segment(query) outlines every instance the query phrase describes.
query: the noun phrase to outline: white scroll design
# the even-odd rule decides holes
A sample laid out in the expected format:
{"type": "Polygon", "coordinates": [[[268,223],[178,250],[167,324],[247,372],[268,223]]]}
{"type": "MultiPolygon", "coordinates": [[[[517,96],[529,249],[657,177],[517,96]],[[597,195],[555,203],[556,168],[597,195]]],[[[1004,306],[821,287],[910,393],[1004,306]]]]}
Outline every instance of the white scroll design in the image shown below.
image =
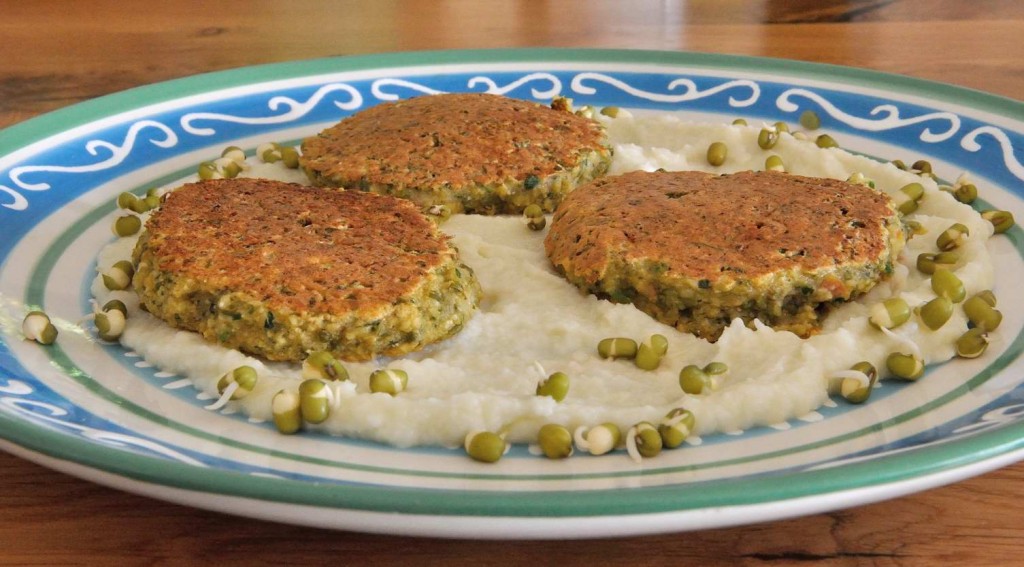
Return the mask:
{"type": "Polygon", "coordinates": [[[383,90],[383,87],[387,87],[391,86],[400,87],[424,94],[440,94],[444,92],[439,90],[433,89],[424,85],[401,79],[386,78],[374,80],[371,86],[371,94],[379,100],[386,101],[393,101],[401,99],[401,95],[390,93],[383,90]]]}
{"type": "MultiPolygon", "coordinates": [[[[481,86],[485,87],[484,92],[490,94],[504,95],[530,82],[539,81],[550,83],[549,87],[543,90],[537,87],[531,88],[531,95],[537,99],[549,99],[560,93],[562,89],[562,83],[553,73],[535,72],[523,76],[502,86],[493,79],[485,76],[477,76],[470,78],[467,82],[467,89],[477,89],[481,86]]],[[[371,86],[371,92],[373,96],[382,101],[392,101],[399,100],[402,96],[385,90],[386,87],[399,87],[423,94],[440,94],[446,92],[404,79],[388,78],[374,80],[371,86]]]]}
{"type": "Polygon", "coordinates": [[[291,122],[304,116],[317,107],[328,94],[341,91],[349,95],[350,101],[333,101],[334,105],[343,110],[352,110],[360,108],[364,101],[361,93],[352,86],[342,83],[323,85],[308,99],[304,102],[300,102],[292,98],[284,96],[275,96],[268,101],[267,106],[270,111],[275,112],[284,109],[284,113],[272,116],[252,117],[237,116],[220,113],[200,112],[186,114],[180,118],[182,129],[191,134],[199,136],[209,136],[215,134],[216,130],[211,127],[200,127],[193,124],[199,121],[218,121],[238,124],[255,125],[277,124],[291,122]]]}
{"type": "Polygon", "coordinates": [[[493,79],[483,76],[472,77],[467,83],[467,88],[475,88],[481,84],[487,87],[486,93],[493,94],[504,95],[530,82],[537,81],[545,81],[550,82],[550,88],[543,90],[535,87],[531,88],[531,93],[534,98],[539,99],[549,99],[559,94],[562,89],[562,83],[556,76],[550,73],[535,72],[531,73],[503,86],[499,86],[493,79]]]}
{"type": "Polygon", "coordinates": [[[0,393],[20,396],[29,395],[34,391],[29,385],[21,381],[8,379],[6,384],[0,384],[0,393]]]}
{"type": "Polygon", "coordinates": [[[954,430],[948,435],[936,438],[925,443],[909,445],[884,451],[830,461],[809,467],[809,470],[818,470],[832,468],[849,464],[868,461],[916,450],[926,447],[940,445],[955,441],[973,433],[1024,420],[1024,404],[1012,404],[991,410],[983,414],[974,422],[960,427],[954,430]]]}
{"type": "Polygon", "coordinates": [[[124,140],[120,145],[102,140],[91,140],[85,144],[86,151],[93,156],[100,156],[101,150],[111,154],[108,158],[92,164],[72,166],[52,165],[27,165],[10,169],[9,176],[16,188],[0,186],[0,191],[13,197],[14,201],[2,205],[13,210],[25,210],[28,206],[28,202],[18,190],[31,191],[44,191],[52,188],[51,184],[44,182],[31,183],[23,180],[24,175],[39,173],[86,173],[100,171],[115,167],[122,163],[135,148],[141,131],[148,128],[154,128],[162,132],[164,137],[146,140],[160,148],[169,148],[178,144],[178,136],[167,125],[151,120],[142,120],[130,126],[124,140]]]}
{"type": "Polygon", "coordinates": [[[732,96],[728,97],[730,106],[739,108],[754,105],[760,96],[760,86],[754,81],[743,79],[732,80],[701,91],[693,80],[684,78],[678,78],[670,82],[667,86],[668,93],[660,93],[642,90],[632,86],[621,80],[604,74],[593,72],[583,72],[574,76],[571,83],[572,91],[582,94],[591,95],[597,92],[596,88],[586,85],[583,81],[594,81],[606,83],[639,98],[656,102],[671,103],[688,102],[713,96],[724,91],[740,88],[750,89],[751,93],[749,97],[742,99],[732,96]],[[681,87],[685,88],[684,92],[671,94],[681,87]]]}
{"type": "Polygon", "coordinates": [[[1012,142],[1004,131],[991,126],[983,126],[973,130],[964,136],[960,145],[966,150],[972,152],[976,152],[980,150],[982,146],[977,140],[978,136],[985,135],[991,136],[998,142],[1000,147],[1005,166],[1014,176],[1021,180],[1024,180],[1024,167],[1014,154],[1012,142]]]}
{"type": "Polygon", "coordinates": [[[991,410],[982,415],[978,421],[958,428],[953,431],[953,435],[958,435],[992,428],[1024,419],[1024,404],[1012,404],[991,410]]]}
{"type": "Polygon", "coordinates": [[[3,207],[17,211],[21,211],[28,208],[28,202],[22,194],[4,185],[0,185],[0,192],[5,193],[12,198],[11,202],[2,204],[3,207]]]}
{"type": "Polygon", "coordinates": [[[857,117],[843,111],[817,93],[801,88],[792,88],[780,94],[776,102],[777,107],[785,112],[794,112],[801,107],[790,99],[800,97],[813,101],[832,117],[844,123],[860,130],[876,132],[918,124],[935,120],[948,121],[950,126],[947,130],[937,133],[927,126],[921,133],[919,138],[924,142],[936,143],[949,139],[960,129],[961,123],[959,116],[949,112],[935,112],[911,118],[901,118],[899,108],[891,104],[885,104],[874,107],[869,114],[873,117],[882,114],[881,118],[871,119],[857,117]]]}
{"type": "Polygon", "coordinates": [[[118,448],[136,448],[187,464],[202,467],[206,466],[202,462],[175,450],[155,442],[139,437],[92,428],[84,425],[61,419],[68,416],[68,412],[61,407],[44,402],[23,398],[1,397],[0,404],[32,421],[41,421],[68,430],[78,433],[84,438],[118,448]]]}

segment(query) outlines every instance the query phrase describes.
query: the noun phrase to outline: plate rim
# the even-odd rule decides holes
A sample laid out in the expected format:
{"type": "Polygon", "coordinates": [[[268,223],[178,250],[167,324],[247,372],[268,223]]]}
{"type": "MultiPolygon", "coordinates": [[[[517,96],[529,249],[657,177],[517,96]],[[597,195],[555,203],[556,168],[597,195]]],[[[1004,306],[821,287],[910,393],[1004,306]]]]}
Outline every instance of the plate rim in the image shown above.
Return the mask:
{"type": "Polygon", "coordinates": [[[757,69],[810,78],[828,77],[850,83],[899,85],[903,94],[927,94],[929,98],[961,104],[1010,118],[1024,110],[1024,102],[973,88],[862,68],[824,63],[768,57],[700,52],[627,49],[548,48],[512,48],[394,52],[328,57],[245,66],[181,77],[134,87],[80,102],[33,117],[0,130],[0,157],[48,137],[93,121],[89,117],[118,115],[123,108],[135,109],[230,88],[335,72],[347,72],[395,67],[485,63],[588,62],[684,65],[712,69],[757,69]]]}
{"type": "MultiPolygon", "coordinates": [[[[319,517],[320,509],[301,504],[291,505],[268,501],[263,509],[246,506],[251,500],[230,495],[203,493],[184,488],[155,485],[88,467],[80,463],[55,459],[13,444],[9,452],[45,467],[114,489],[206,510],[280,522],[285,515],[287,523],[370,533],[422,537],[459,538],[482,538],[500,540],[588,539],[656,534],[728,527],[736,523],[726,511],[740,511],[753,521],[774,521],[873,503],[893,497],[888,493],[905,494],[900,485],[909,481],[898,481],[883,485],[884,490],[853,488],[829,494],[795,498],[791,500],[721,507],[714,516],[702,514],[700,510],[683,510],[619,516],[590,516],[574,518],[568,522],[565,517],[467,516],[444,516],[431,513],[429,522],[396,522],[394,513],[347,509],[346,513],[319,517]],[[619,519],[626,519],[625,523],[612,523],[619,519]]],[[[919,480],[925,489],[934,488],[986,473],[1016,460],[1018,455],[1009,454],[974,463],[965,468],[939,472],[919,480]]],[[[0,439],[0,449],[6,449],[7,442],[0,439]]]]}
{"type": "Polygon", "coordinates": [[[500,490],[421,488],[367,485],[341,485],[326,487],[319,494],[315,484],[293,479],[256,476],[244,472],[196,466],[129,452],[89,442],[0,414],[0,429],[5,440],[52,458],[77,463],[93,469],[159,486],[335,510],[356,510],[400,513],[413,515],[494,516],[496,510],[509,517],[553,517],[570,518],[619,515],[606,511],[626,505],[634,515],[738,506],[833,494],[843,491],[884,486],[983,463],[1018,451],[1024,459],[1024,422],[1012,423],[946,442],[912,448],[912,459],[918,461],[917,467],[903,467],[907,454],[892,454],[830,468],[798,471],[780,475],[712,481],[698,492],[679,485],[580,490],[500,490]],[[722,498],[742,483],[745,497],[733,502],[722,498]],[[983,450],[963,451],[963,445],[975,445],[981,436],[987,442],[983,450]],[[571,501],[568,506],[550,507],[550,499],[559,497],[571,501]],[[466,498],[452,499],[453,493],[466,498]]]}
{"type": "MultiPolygon", "coordinates": [[[[926,96],[930,101],[949,102],[1016,120],[1024,110],[1024,102],[966,87],[854,67],[773,58],[706,53],[620,49],[532,48],[398,52],[322,58],[236,68],[173,79],[114,93],[40,115],[0,130],[0,157],[98,119],[167,102],[226,89],[317,75],[389,68],[507,63],[627,63],[696,67],[731,72],[753,69],[785,78],[822,78],[883,89],[902,95],[926,96]]],[[[375,510],[421,515],[447,514],[494,517],[495,499],[502,500],[501,511],[516,517],[575,517],[616,516],[608,511],[627,497],[630,510],[651,513],[708,508],[723,486],[727,490],[732,481],[716,481],[715,488],[688,502],[672,497],[680,485],[573,491],[517,491],[411,488],[343,485],[315,495],[304,481],[260,477],[229,470],[193,466],[85,442],[73,436],[0,412],[0,437],[50,457],[86,465],[99,470],[161,486],[240,496],[256,500],[311,505],[336,510],[375,510]],[[538,506],[554,494],[571,494],[579,505],[553,510],[538,506]],[[471,497],[452,500],[452,493],[471,497]]],[[[883,486],[934,472],[951,471],[1024,449],[1024,422],[999,426],[947,442],[912,448],[916,467],[885,467],[887,474],[872,477],[858,472],[907,459],[906,455],[887,455],[865,462],[844,464],[829,470],[842,472],[830,480],[823,470],[793,472],[780,476],[742,480],[747,497],[740,502],[766,502],[833,493],[844,489],[883,486]],[[809,476],[818,480],[811,482],[794,482],[809,476]],[[851,475],[861,482],[849,484],[851,475]],[[777,486],[785,479],[791,486],[777,486]]]]}

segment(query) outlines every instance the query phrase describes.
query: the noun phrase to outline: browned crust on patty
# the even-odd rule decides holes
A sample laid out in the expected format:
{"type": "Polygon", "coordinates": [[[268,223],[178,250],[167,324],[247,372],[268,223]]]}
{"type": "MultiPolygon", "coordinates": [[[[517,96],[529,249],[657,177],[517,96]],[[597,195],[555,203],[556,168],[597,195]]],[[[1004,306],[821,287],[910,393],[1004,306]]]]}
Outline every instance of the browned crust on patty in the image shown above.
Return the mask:
{"type": "Polygon", "coordinates": [[[576,185],[605,173],[612,154],[601,125],[594,120],[531,102],[491,94],[473,93],[431,95],[380,104],[355,114],[303,142],[300,163],[315,184],[391,194],[411,199],[422,206],[445,205],[457,212],[516,213],[535,202],[550,211],[576,185]]]}
{"type": "Polygon", "coordinates": [[[138,268],[133,283],[145,308],[174,326],[198,331],[223,344],[277,360],[299,360],[312,350],[330,350],[347,359],[365,359],[376,354],[399,354],[455,333],[478,303],[479,289],[471,270],[460,263],[456,249],[414,205],[401,199],[364,193],[330,191],[264,179],[235,179],[196,182],[174,190],[148,221],[133,256],[138,268]]]}
{"type": "Polygon", "coordinates": [[[634,172],[598,180],[575,191],[557,210],[544,246],[551,263],[575,285],[597,294],[631,302],[663,321],[707,338],[715,338],[735,315],[748,320],[755,317],[806,336],[817,326],[816,305],[847,300],[865,292],[890,270],[906,238],[895,206],[887,195],[863,186],[830,179],[810,178],[775,172],[743,172],[724,176],[700,172],[634,172]],[[717,321],[694,321],[696,313],[713,314],[717,321]]]}

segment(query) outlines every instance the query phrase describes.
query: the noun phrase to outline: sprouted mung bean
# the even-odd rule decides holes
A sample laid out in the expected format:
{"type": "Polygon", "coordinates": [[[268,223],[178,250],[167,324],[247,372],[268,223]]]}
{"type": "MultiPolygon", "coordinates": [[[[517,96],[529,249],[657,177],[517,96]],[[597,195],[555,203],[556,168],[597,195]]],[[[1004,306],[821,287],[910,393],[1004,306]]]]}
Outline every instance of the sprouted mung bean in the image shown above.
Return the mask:
{"type": "Polygon", "coordinates": [[[52,323],[48,315],[42,311],[35,310],[27,313],[22,323],[22,331],[23,335],[27,340],[31,340],[43,345],[50,345],[54,343],[58,335],[58,330],[52,323]]]}

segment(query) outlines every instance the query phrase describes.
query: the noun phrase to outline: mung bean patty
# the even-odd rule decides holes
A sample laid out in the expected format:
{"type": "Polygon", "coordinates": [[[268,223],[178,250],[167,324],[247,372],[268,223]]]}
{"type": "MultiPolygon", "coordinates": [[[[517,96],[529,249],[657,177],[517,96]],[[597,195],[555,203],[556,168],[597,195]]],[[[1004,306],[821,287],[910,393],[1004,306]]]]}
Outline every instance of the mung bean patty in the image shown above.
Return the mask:
{"type": "Polygon", "coordinates": [[[601,124],[568,111],[501,96],[477,93],[431,95],[380,104],[357,113],[303,141],[300,164],[314,185],[353,189],[397,196],[411,200],[422,207],[447,206],[452,213],[519,214],[529,205],[537,204],[550,213],[575,186],[605,174],[612,155],[601,124]]]}
{"type": "Polygon", "coordinates": [[[725,176],[696,172],[635,172],[603,178],[575,191],[559,206],[544,244],[547,255],[554,267],[580,289],[617,302],[631,304],[660,321],[709,340],[716,340],[735,317],[749,323],[756,318],[774,328],[807,337],[817,331],[830,306],[856,298],[891,273],[906,239],[900,216],[889,196],[873,189],[836,180],[811,178],[776,172],[743,172],[725,176]]]}
{"type": "Polygon", "coordinates": [[[137,268],[133,283],[143,308],[174,327],[199,332],[208,340],[271,360],[300,361],[311,352],[325,350],[345,360],[365,360],[377,355],[397,356],[456,334],[475,310],[482,292],[472,270],[461,263],[456,249],[414,205],[398,198],[355,192],[332,191],[269,180],[236,178],[193,183],[174,190],[148,221],[132,255],[137,268]]]}

